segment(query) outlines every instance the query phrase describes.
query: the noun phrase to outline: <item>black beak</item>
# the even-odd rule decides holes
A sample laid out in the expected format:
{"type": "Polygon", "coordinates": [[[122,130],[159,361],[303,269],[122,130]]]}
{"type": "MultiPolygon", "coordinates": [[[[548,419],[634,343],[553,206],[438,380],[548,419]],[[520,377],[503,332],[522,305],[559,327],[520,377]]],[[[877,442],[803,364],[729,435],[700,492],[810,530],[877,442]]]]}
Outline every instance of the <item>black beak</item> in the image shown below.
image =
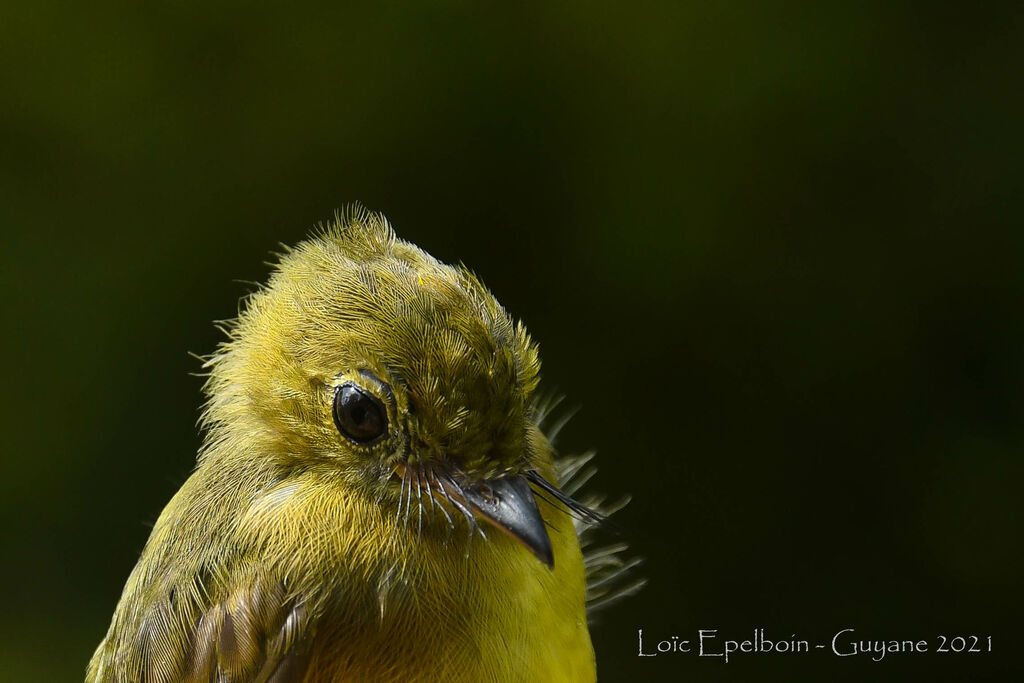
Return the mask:
{"type": "Polygon", "coordinates": [[[521,475],[488,480],[471,486],[462,485],[462,493],[467,503],[500,530],[510,535],[529,550],[551,570],[555,564],[550,539],[528,481],[521,475]]]}

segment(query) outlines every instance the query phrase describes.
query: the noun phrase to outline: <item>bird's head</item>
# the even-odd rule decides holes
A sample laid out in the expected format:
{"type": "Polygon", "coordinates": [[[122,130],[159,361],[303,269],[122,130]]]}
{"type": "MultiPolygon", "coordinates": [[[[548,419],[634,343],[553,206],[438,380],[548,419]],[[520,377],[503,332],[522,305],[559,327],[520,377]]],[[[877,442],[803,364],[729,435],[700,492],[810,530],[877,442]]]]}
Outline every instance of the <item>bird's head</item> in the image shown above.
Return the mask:
{"type": "Polygon", "coordinates": [[[212,440],[251,437],[261,443],[277,468],[303,470],[320,469],[392,508],[397,523],[422,513],[422,505],[441,508],[443,525],[463,515],[472,528],[480,520],[513,536],[549,567],[553,565],[552,547],[529,482],[561,499],[560,492],[539,474],[548,448],[531,415],[530,401],[539,379],[539,354],[522,324],[514,321],[476,277],[464,268],[443,264],[413,245],[397,239],[383,217],[355,209],[284,255],[266,287],[252,295],[229,330],[230,339],[210,361],[206,420],[212,440]]]}

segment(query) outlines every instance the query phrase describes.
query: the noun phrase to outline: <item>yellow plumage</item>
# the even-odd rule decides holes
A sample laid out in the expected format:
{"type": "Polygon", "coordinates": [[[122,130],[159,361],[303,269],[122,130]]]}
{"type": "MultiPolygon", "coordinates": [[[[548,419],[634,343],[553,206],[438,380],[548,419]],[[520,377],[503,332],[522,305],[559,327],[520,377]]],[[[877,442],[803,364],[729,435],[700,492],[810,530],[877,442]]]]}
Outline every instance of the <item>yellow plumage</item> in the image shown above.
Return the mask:
{"type": "Polygon", "coordinates": [[[89,682],[290,681],[591,681],[596,674],[586,619],[584,563],[572,517],[552,499],[569,497],[543,490],[546,482],[558,483],[551,447],[537,425],[531,401],[540,373],[537,351],[522,326],[512,320],[476,278],[462,268],[442,264],[414,246],[396,238],[384,218],[356,209],[283,256],[267,287],[251,295],[222,348],[209,359],[208,403],[204,415],[206,437],[196,470],[162,513],[130,578],[109,629],[88,667],[89,682]]]}

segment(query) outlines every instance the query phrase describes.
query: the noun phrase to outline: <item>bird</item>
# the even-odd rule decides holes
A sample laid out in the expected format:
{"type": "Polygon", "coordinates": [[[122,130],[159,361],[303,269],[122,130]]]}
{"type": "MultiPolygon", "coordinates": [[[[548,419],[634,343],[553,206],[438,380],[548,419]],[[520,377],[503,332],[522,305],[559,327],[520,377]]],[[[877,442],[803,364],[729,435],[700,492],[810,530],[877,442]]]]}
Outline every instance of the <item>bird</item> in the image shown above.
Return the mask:
{"type": "Polygon", "coordinates": [[[268,281],[243,299],[237,318],[222,324],[227,338],[203,362],[206,400],[200,422],[204,434],[195,469],[159,516],[123,591],[106,634],[87,666],[86,683],[417,681],[594,681],[597,669],[588,624],[588,603],[611,602],[639,590],[641,580],[609,590],[638,563],[621,557],[622,543],[585,557],[590,529],[603,525],[614,507],[574,497],[573,477],[586,470],[591,456],[559,457],[542,425],[554,401],[539,394],[540,352],[523,324],[510,316],[475,274],[461,265],[448,265],[398,237],[385,216],[354,204],[293,248],[284,247],[268,281]]]}

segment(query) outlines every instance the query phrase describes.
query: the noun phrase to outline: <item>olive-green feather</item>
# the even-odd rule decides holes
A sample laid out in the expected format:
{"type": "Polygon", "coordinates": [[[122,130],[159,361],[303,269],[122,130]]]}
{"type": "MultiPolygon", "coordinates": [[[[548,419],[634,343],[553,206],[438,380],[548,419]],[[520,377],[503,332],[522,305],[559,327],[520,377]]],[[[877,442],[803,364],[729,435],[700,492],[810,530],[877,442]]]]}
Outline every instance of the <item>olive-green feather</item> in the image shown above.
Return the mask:
{"type": "Polygon", "coordinates": [[[595,670],[585,608],[634,591],[619,546],[582,555],[580,537],[589,548],[588,531],[561,506],[536,497],[556,561],[551,570],[508,535],[465,516],[449,495],[461,486],[534,472],[571,493],[581,460],[558,459],[541,428],[545,413],[535,401],[541,365],[536,344],[471,272],[445,264],[397,237],[383,216],[349,208],[308,240],[284,252],[265,286],[246,297],[237,319],[226,324],[228,338],[204,364],[209,373],[202,424],[205,435],[195,471],[163,511],[127,583],[107,633],[88,666],[86,681],[99,682],[415,680],[419,681],[594,680],[595,670]],[[382,434],[364,444],[341,433],[334,405],[340,387],[352,386],[373,397],[382,434]]]}

